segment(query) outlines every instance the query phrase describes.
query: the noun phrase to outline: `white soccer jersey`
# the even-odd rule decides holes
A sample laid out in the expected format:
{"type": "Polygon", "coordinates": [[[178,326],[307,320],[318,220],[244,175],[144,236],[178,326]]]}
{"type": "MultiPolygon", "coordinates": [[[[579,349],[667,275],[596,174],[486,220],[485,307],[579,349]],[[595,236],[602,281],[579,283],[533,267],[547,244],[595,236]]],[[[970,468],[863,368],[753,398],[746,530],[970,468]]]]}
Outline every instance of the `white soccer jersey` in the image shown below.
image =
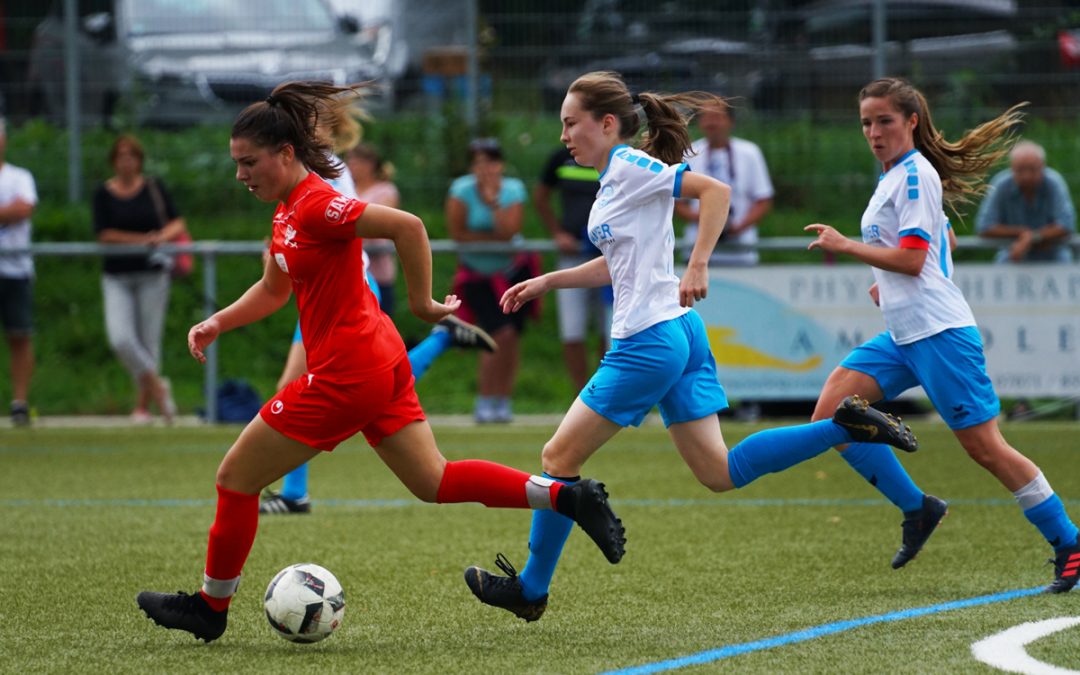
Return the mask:
{"type": "Polygon", "coordinates": [[[611,275],[614,292],[614,305],[611,335],[613,339],[623,339],[663,321],[681,316],[690,310],[679,305],[679,279],[674,272],[674,232],[672,221],[674,198],[679,197],[685,164],[668,165],[640,151],[621,144],[612,149],[607,167],[600,177],[600,188],[589,216],[588,237],[602,251],[611,275]]]}
{"type": "Polygon", "coordinates": [[[878,185],[861,220],[862,240],[872,246],[896,248],[903,246],[927,249],[927,258],[919,276],[914,276],[873,268],[886,327],[896,344],[907,344],[952,328],[976,325],[973,315],[959,288],[952,281],[953,265],[948,237],[948,221],[942,209],[942,188],[937,170],[916,150],[912,150],[880,177],[878,185]]]}

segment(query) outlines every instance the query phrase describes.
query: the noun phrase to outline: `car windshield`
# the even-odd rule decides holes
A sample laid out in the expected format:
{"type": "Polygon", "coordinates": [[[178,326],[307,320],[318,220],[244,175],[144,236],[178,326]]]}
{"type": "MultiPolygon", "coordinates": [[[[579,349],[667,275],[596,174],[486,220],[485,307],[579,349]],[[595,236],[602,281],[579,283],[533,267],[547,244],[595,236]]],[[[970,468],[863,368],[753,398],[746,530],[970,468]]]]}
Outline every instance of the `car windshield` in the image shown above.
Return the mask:
{"type": "Polygon", "coordinates": [[[335,29],[335,19],[325,4],[320,0],[128,0],[130,21],[129,32],[134,36],[176,33],[215,33],[233,31],[281,32],[314,31],[329,31],[335,29]]]}

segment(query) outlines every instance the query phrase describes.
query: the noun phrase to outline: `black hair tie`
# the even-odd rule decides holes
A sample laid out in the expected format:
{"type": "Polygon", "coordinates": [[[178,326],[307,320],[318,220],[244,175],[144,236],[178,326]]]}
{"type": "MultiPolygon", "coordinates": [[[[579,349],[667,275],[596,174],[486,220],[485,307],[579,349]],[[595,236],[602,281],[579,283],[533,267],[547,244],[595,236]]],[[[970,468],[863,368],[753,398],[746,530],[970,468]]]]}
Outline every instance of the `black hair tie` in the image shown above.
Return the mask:
{"type": "Polygon", "coordinates": [[[641,101],[640,98],[638,94],[634,93],[635,94],[631,94],[631,101],[633,105],[641,105],[641,101]]]}
{"type": "Polygon", "coordinates": [[[266,96],[265,102],[270,105],[272,106],[276,104],[277,100],[273,94],[266,96]]]}

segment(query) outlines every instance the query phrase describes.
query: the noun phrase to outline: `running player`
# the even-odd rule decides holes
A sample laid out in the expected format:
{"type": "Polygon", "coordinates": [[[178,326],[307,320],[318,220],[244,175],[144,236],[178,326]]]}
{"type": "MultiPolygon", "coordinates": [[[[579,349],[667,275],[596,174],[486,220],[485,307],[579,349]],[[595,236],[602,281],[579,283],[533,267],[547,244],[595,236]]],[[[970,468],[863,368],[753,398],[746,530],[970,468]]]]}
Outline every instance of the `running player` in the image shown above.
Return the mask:
{"type": "MultiPolygon", "coordinates": [[[[861,221],[862,242],[853,242],[828,225],[814,223],[805,228],[818,236],[809,248],[850,255],[872,267],[876,283],[872,293],[882,310],[887,330],[854,350],[828,378],[813,417],[823,419],[842,397],[855,393],[871,401],[892,398],[919,384],[972,459],[992,473],[1015,497],[1024,514],[1055,549],[1055,579],[1045,590],[1058,594],[1074,588],[1080,571],[1080,548],[1077,528],[1066,514],[1063,504],[1037,466],[1005,441],[996,422],[1001,407],[986,371],[981,337],[970,308],[952,278],[953,267],[943,203],[957,204],[980,192],[978,179],[1009,150],[1008,135],[1020,125],[1023,117],[1013,108],[954,142],[947,142],[933,124],[925,97],[903,79],[878,79],[863,88],[859,96],[862,129],[873,155],[883,165],[880,180],[861,221]]],[[[946,512],[946,503],[917,489],[886,447],[870,444],[853,444],[841,455],[881,490],[881,478],[892,475],[890,500],[922,501],[919,509],[905,512],[904,542],[892,565],[898,568],[916,555],[946,512]]]]}
{"type": "MultiPolygon", "coordinates": [[[[598,169],[600,188],[589,218],[588,236],[603,256],[572,268],[555,271],[513,286],[502,297],[503,311],[514,311],[553,288],[613,286],[615,293],[611,348],[541,454],[545,478],[573,485],[584,462],[623,427],[638,425],[656,404],[678,451],[701,483],[717,492],[743,486],[765,473],[780,471],[839,444],[877,437],[911,452],[918,445],[908,429],[857,399],[844,399],[832,420],[755,433],[727,453],[716,413],[728,407],[701,318],[689,308],[705,297],[708,286],[707,262],[728,216],[730,188],[713,178],[688,172],[682,159],[690,143],[686,121],[675,106],[693,109],[728,104],[716,96],[700,93],[663,96],[651,93],[631,94],[617,72],[593,72],[579,78],[571,85],[561,108],[562,140],[579,165],[598,169]],[[673,207],[676,198],[700,199],[700,230],[682,280],[674,274],[673,207]],[[629,147],[639,128],[639,109],[649,124],[641,149],[629,147]]],[[[530,557],[520,576],[501,554],[496,563],[509,576],[500,576],[474,566],[465,571],[465,582],[482,602],[505,609],[530,622],[539,619],[546,609],[551,578],[572,524],[569,519],[535,514],[529,541],[530,557]]]]}
{"type": "Polygon", "coordinates": [[[196,594],[140,592],[137,605],[160,626],[187,631],[209,643],[226,629],[228,605],[235,593],[257,529],[259,491],[295,467],[361,431],[383,461],[420,500],[437,503],[480,502],[489,507],[555,509],[581,524],[613,564],[624,555],[623,527],[609,507],[603,485],[591,480],[570,487],[490,462],[473,460],[448,462],[439,451],[414,391],[414,380],[401,339],[389,318],[380,311],[363,278],[362,237],[391,239],[404,268],[410,311],[423,320],[438,323],[460,306],[452,294],[441,303],[431,299],[431,251],[423,223],[413,214],[340,196],[322,179],[336,174],[322,124],[345,115],[361,91],[322,83],[294,82],[279,85],[268,98],[242,110],[231,130],[230,153],[237,166],[236,176],[257,199],[277,203],[269,258],[262,278],[232,304],[192,327],[187,338],[190,353],[205,363],[204,349],[220,334],[255,321],[281,308],[295,291],[307,351],[308,372],[276,394],[242,432],[217,470],[217,512],[210,531],[202,589],[196,594]]]}

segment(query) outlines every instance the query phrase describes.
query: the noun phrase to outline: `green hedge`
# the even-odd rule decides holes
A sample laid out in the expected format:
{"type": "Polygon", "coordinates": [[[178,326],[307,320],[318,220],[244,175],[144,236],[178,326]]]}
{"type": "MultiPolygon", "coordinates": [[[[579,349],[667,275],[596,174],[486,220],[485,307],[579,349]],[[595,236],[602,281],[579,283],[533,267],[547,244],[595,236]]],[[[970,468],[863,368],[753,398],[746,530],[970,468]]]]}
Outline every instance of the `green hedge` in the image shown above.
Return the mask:
{"type": "MultiPolygon", "coordinates": [[[[35,291],[38,365],[32,388],[33,403],[41,414],[129,412],[134,388],[107,346],[102,318],[99,262],[91,259],[39,258],[35,291]]],[[[859,217],[877,175],[854,117],[830,124],[740,119],[739,134],[761,144],[777,190],[776,209],[762,228],[765,235],[800,235],[806,222],[828,222],[850,234],[856,233],[859,217]]],[[[169,131],[144,129],[137,132],[146,147],[148,172],[164,178],[197,240],[262,240],[268,233],[272,206],[253,200],[234,179],[234,167],[228,154],[228,129],[221,126],[169,131]]],[[[443,116],[392,116],[369,125],[366,134],[394,163],[404,207],[423,217],[433,240],[447,236],[441,208],[449,181],[467,170],[464,149],[469,137],[458,117],[451,111],[443,116]]],[[[34,172],[41,202],[34,216],[35,241],[87,241],[91,239],[89,201],[95,186],[110,174],[106,159],[114,133],[89,129],[82,137],[83,201],[67,205],[67,132],[37,121],[9,131],[8,160],[34,172]]],[[[553,301],[547,301],[540,324],[529,327],[524,339],[515,408],[521,412],[558,411],[575,396],[562,365],[553,301]]],[[[221,342],[221,376],[249,378],[265,397],[272,392],[291,338],[295,312],[291,307],[259,323],[225,336],[221,342]]],[[[185,353],[187,328],[202,317],[202,292],[198,268],[195,275],[174,285],[167,322],[163,363],[183,412],[201,406],[202,368],[185,353]]],[[[533,185],[548,154],[558,146],[559,122],[551,116],[518,115],[486,121],[482,133],[503,139],[510,173],[533,185]]],[[[475,355],[457,353],[438,362],[419,386],[426,408],[436,413],[469,412],[475,383],[475,355]]],[[[1076,185],[1080,179],[1080,134],[1075,123],[1032,121],[1027,136],[1046,145],[1050,163],[1076,185]]],[[[260,276],[258,259],[226,257],[219,269],[219,303],[231,302],[260,276]]],[[[449,256],[435,257],[436,295],[447,292],[455,261],[449,256]]],[[[428,328],[402,310],[394,317],[407,340],[421,339],[428,328]]],[[[546,234],[532,208],[528,208],[524,235],[540,239],[546,234]]],[[[938,124],[950,138],[971,124],[939,114],[938,124]]],[[[11,396],[6,359],[0,359],[0,397],[11,396]]],[[[957,230],[970,232],[973,214],[957,230]]],[[[801,253],[771,257],[806,259],[801,253]]]]}

